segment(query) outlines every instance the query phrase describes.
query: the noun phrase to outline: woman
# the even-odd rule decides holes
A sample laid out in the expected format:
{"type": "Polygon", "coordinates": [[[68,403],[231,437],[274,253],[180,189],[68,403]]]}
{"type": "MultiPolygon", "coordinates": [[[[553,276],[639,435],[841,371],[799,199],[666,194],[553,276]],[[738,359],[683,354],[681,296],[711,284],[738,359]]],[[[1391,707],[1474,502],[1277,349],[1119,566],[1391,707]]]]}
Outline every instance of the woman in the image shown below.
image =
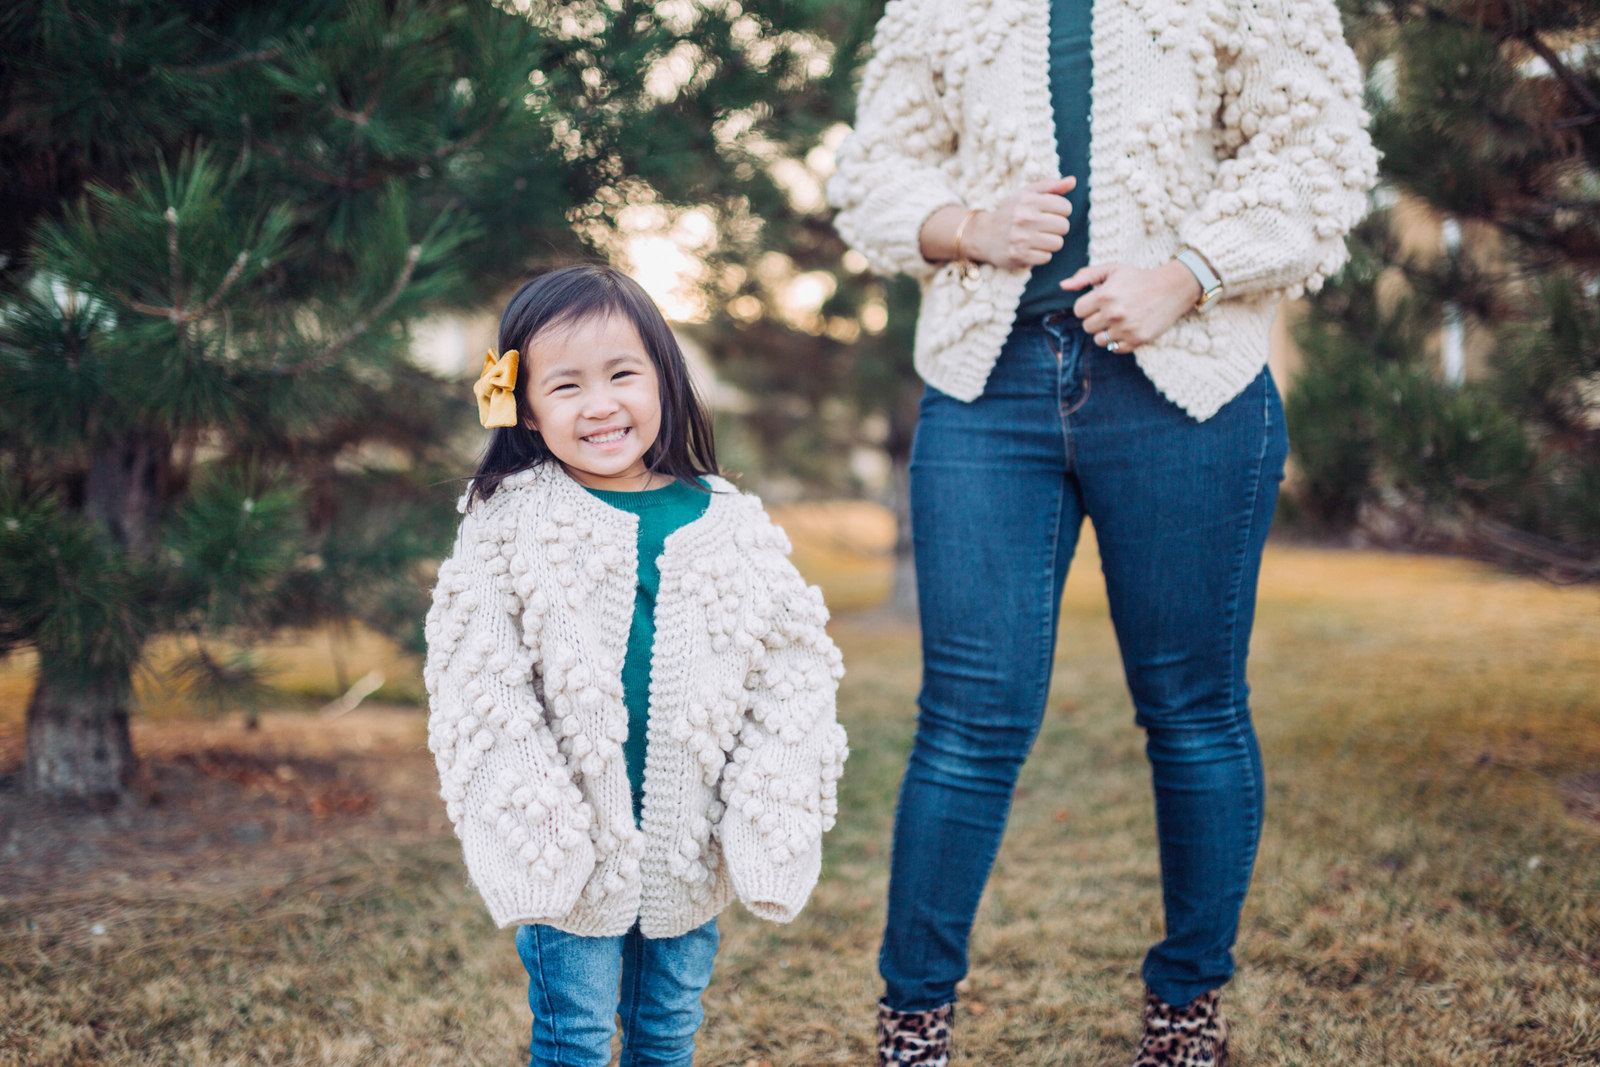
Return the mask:
{"type": "Polygon", "coordinates": [[[1346,258],[1342,237],[1363,213],[1377,164],[1360,106],[1361,77],[1330,0],[1129,0],[891,0],[864,74],[856,129],[841,147],[829,192],[840,233],[882,273],[908,272],[924,284],[914,363],[927,384],[912,459],[911,504],[925,662],[917,728],[895,822],[879,1023],[879,1064],[944,1064],[973,916],[1002,834],[1014,781],[1044,713],[1061,587],[1085,516],[1094,521],[1125,670],[1153,771],[1166,927],[1142,966],[1148,991],[1136,1064],[1226,1062],[1228,1033],[1218,1005],[1259,838],[1263,783],[1244,677],[1257,574],[1287,447],[1278,395],[1266,366],[1269,327],[1280,297],[1319,286],[1346,258]]]}

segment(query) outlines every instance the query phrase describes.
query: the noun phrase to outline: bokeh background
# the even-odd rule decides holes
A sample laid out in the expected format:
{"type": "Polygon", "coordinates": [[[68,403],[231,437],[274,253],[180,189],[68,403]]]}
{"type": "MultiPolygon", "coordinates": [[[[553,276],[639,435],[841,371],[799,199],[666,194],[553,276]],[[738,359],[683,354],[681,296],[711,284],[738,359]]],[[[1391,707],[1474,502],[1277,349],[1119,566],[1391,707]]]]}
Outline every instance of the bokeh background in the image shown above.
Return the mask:
{"type": "MultiPolygon", "coordinates": [[[[908,547],[899,519],[919,385],[909,365],[915,286],[872,276],[832,231],[822,193],[882,4],[821,0],[19,2],[0,12],[0,986],[0,1064],[514,1063],[526,1036],[518,963],[466,884],[426,750],[417,650],[433,571],[454,533],[454,503],[484,441],[469,392],[505,297],[534,272],[579,260],[611,262],[637,276],[672,320],[715,411],[720,457],[737,482],[765,497],[828,598],[849,670],[840,701],[853,749],[821,889],[799,922],[779,929],[729,911],[700,1059],[743,1067],[868,1062],[889,821],[914,711],[918,661],[908,547]]],[[[1294,455],[1263,582],[1251,681],[1269,771],[1269,825],[1229,996],[1249,1063],[1600,1064],[1600,402],[1600,3],[1349,0],[1345,28],[1364,65],[1384,176],[1342,275],[1278,316],[1272,363],[1287,402],[1294,455]]],[[[1160,920],[1150,796],[1089,537],[1069,583],[1049,712],[987,897],[961,1010],[959,1063],[1126,1063],[1135,1033],[1139,958],[1160,920]]]]}

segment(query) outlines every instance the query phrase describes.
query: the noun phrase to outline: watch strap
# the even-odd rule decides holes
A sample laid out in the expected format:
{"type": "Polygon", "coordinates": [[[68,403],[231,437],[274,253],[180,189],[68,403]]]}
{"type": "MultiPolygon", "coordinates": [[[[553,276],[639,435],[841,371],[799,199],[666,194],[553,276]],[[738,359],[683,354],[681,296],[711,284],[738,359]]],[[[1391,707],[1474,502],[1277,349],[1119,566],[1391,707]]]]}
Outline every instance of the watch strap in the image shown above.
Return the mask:
{"type": "Polygon", "coordinates": [[[1202,307],[1223,291],[1223,282],[1203,256],[1192,248],[1184,247],[1179,249],[1173,258],[1189,270],[1201,287],[1202,293],[1195,306],[1202,307]]]}

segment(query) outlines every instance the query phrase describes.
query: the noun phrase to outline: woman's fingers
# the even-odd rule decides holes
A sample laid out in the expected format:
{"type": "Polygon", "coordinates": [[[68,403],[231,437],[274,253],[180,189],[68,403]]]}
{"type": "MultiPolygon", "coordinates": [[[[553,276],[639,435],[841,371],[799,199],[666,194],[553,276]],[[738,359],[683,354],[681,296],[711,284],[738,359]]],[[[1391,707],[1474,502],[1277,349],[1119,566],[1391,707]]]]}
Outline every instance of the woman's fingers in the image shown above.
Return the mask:
{"type": "Polygon", "coordinates": [[[1019,269],[1023,267],[1031,267],[1040,265],[1049,261],[1054,252],[1035,246],[1026,246],[1014,250],[1011,254],[1011,269],[1019,269]]]}
{"type": "Polygon", "coordinates": [[[992,210],[974,218],[967,232],[967,245],[979,258],[1013,270],[1043,264],[1064,245],[1064,235],[1070,231],[1071,204],[1064,195],[1077,185],[1076,177],[1067,176],[1028,183],[992,210]]]}
{"type": "Polygon", "coordinates": [[[1064,236],[1058,233],[1045,230],[1034,231],[1030,236],[1030,244],[1033,248],[1045,251],[1052,254],[1060,249],[1064,244],[1064,236]]]}
{"type": "Polygon", "coordinates": [[[1072,210],[1071,202],[1064,197],[1056,196],[1038,196],[1027,199],[1021,206],[1017,216],[1037,225],[1067,226],[1072,210]]]}
{"type": "Polygon", "coordinates": [[[1141,269],[1122,264],[1084,267],[1062,283],[1063,289],[1077,289],[1086,285],[1095,286],[1075,301],[1073,309],[1084,329],[1102,345],[1109,341],[1116,341],[1117,351],[1132,351],[1157,339],[1193,307],[1195,285],[1192,277],[1180,263],[1149,269],[1141,269]]]}
{"type": "Polygon", "coordinates": [[[1033,182],[1023,188],[1028,191],[1035,191],[1049,195],[1061,197],[1075,188],[1077,181],[1075,176],[1064,176],[1033,182]]]}
{"type": "Polygon", "coordinates": [[[1040,233],[1062,236],[1070,231],[1070,221],[1068,215],[1042,211],[1028,219],[1032,228],[1040,233]]]}
{"type": "MultiPolygon", "coordinates": [[[[1116,264],[1092,264],[1082,268],[1060,283],[1060,287],[1065,290],[1076,290],[1103,284],[1109,278],[1116,264]]],[[[1079,305],[1083,305],[1083,298],[1080,298],[1079,305]]]]}
{"type": "Polygon", "coordinates": [[[1083,330],[1092,336],[1096,335],[1104,331],[1108,331],[1114,329],[1114,324],[1110,316],[1103,312],[1096,312],[1081,320],[1083,330]]]}
{"type": "Polygon", "coordinates": [[[1006,265],[1011,269],[1035,266],[1048,261],[1054,253],[1062,247],[1064,240],[1061,234],[1037,228],[1024,222],[1015,222],[1007,236],[1005,253],[1006,265]]]}

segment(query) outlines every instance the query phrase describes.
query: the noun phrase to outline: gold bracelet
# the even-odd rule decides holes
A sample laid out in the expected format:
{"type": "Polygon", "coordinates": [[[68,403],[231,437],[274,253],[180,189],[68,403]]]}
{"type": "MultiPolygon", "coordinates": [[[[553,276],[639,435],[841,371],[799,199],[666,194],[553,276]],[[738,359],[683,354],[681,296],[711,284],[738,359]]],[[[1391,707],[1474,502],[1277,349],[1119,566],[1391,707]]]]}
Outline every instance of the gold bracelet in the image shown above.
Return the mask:
{"type": "Polygon", "coordinates": [[[977,276],[977,270],[975,264],[965,256],[963,248],[963,240],[964,232],[968,225],[977,215],[982,213],[982,209],[975,208],[968,211],[958,226],[954,236],[954,259],[962,278],[976,280],[977,276]]]}

